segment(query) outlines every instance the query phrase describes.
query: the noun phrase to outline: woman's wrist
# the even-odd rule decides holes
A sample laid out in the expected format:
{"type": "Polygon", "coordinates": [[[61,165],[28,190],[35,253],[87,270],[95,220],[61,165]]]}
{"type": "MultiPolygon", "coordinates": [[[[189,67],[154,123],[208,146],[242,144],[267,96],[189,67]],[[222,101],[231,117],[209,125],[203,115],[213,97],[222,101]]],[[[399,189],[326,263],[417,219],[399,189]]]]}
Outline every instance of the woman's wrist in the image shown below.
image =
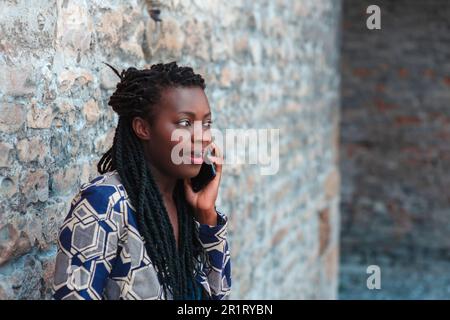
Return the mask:
{"type": "Polygon", "coordinates": [[[217,224],[218,214],[214,206],[213,208],[207,209],[196,209],[195,211],[195,215],[196,219],[200,224],[204,224],[212,226],[216,226],[217,224]]]}

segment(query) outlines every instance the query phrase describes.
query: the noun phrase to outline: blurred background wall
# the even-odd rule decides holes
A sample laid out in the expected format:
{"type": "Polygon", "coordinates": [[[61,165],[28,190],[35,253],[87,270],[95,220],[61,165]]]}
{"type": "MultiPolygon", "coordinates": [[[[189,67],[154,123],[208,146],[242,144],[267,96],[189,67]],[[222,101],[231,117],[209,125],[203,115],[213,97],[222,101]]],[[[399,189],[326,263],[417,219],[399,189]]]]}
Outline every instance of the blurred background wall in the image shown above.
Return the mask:
{"type": "Polygon", "coordinates": [[[118,80],[115,74],[101,62],[105,61],[121,69],[131,66],[142,68],[157,62],[177,61],[191,66],[205,77],[216,128],[280,128],[280,168],[275,176],[261,176],[258,165],[225,166],[218,207],[230,217],[229,237],[232,254],[233,299],[271,299],[336,298],[339,249],[339,193],[338,148],[340,83],[339,64],[339,36],[340,0],[266,1],[214,1],[174,0],[168,1],[66,0],[28,1],[0,1],[0,299],[50,299],[58,229],[79,186],[96,176],[96,163],[112,142],[117,117],[106,103],[118,80]],[[160,8],[162,23],[156,24],[149,16],[148,9],[160,8]]]}
{"type": "Polygon", "coordinates": [[[383,298],[410,299],[448,298],[450,293],[450,237],[450,192],[450,64],[450,2],[442,0],[425,1],[415,0],[377,1],[344,0],[342,26],[342,108],[341,123],[342,217],[340,298],[373,299],[383,298]],[[381,10],[381,30],[367,30],[365,22],[367,18],[366,9],[370,4],[378,4],[381,10]],[[381,269],[381,290],[368,290],[366,286],[366,267],[377,264],[381,269]]]}

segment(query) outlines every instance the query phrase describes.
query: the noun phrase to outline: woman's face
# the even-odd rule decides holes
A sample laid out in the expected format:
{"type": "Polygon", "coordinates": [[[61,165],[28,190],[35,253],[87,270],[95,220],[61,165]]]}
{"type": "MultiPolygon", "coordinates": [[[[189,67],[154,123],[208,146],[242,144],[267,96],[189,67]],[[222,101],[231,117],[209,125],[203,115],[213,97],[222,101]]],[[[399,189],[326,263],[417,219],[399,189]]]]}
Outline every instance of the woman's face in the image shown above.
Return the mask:
{"type": "Polygon", "coordinates": [[[168,88],[163,90],[159,104],[155,106],[156,110],[152,123],[142,121],[141,125],[132,124],[138,136],[142,139],[147,157],[153,166],[155,166],[162,174],[178,179],[191,178],[195,176],[199,173],[201,167],[201,163],[192,163],[191,156],[187,151],[194,152],[194,144],[198,151],[203,151],[211,142],[211,135],[210,128],[212,119],[211,112],[208,101],[203,89],[196,87],[180,87],[178,88],[168,88]],[[181,151],[180,154],[185,156],[189,163],[175,164],[172,158],[172,150],[180,142],[184,148],[185,152],[181,151]],[[186,133],[187,139],[183,138],[172,141],[172,134],[176,129],[181,130],[186,133]],[[195,136],[194,133],[194,121],[198,121],[195,127],[195,136]]]}

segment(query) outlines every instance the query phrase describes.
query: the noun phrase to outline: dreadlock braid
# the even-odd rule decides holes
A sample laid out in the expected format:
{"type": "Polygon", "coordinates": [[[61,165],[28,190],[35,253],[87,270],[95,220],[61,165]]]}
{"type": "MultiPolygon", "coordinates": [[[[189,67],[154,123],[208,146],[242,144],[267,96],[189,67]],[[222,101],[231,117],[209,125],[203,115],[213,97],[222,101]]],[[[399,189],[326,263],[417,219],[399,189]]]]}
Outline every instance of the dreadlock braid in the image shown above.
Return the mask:
{"type": "Polygon", "coordinates": [[[165,64],[154,64],[148,69],[141,70],[131,67],[119,73],[115,68],[106,63],[121,79],[117,86],[108,103],[119,116],[112,147],[102,156],[97,166],[97,170],[101,174],[111,171],[116,170],[134,208],[139,231],[144,238],[146,250],[154,266],[166,297],[170,290],[174,299],[201,298],[207,298],[201,286],[194,278],[198,270],[195,260],[204,258],[201,254],[201,247],[195,234],[195,223],[191,208],[186,201],[182,179],[178,180],[173,195],[179,221],[180,245],[177,249],[175,237],[160,191],[146,162],[143,146],[131,127],[132,119],[137,116],[145,117],[152,123],[156,111],[154,106],[160,101],[162,88],[195,86],[205,89],[204,79],[199,75],[194,73],[192,68],[178,66],[175,61],[165,64]]]}

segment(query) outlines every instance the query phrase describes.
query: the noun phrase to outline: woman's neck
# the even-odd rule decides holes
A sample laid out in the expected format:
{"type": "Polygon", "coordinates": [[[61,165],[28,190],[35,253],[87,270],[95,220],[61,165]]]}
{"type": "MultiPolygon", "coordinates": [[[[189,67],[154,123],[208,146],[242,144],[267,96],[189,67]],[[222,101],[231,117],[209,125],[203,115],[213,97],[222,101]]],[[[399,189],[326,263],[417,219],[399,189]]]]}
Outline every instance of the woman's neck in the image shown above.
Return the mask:
{"type": "Polygon", "coordinates": [[[149,167],[157,185],[162,195],[165,199],[170,200],[172,199],[173,192],[175,188],[177,180],[173,177],[169,177],[159,170],[148,161],[147,162],[147,163],[149,167]]]}

